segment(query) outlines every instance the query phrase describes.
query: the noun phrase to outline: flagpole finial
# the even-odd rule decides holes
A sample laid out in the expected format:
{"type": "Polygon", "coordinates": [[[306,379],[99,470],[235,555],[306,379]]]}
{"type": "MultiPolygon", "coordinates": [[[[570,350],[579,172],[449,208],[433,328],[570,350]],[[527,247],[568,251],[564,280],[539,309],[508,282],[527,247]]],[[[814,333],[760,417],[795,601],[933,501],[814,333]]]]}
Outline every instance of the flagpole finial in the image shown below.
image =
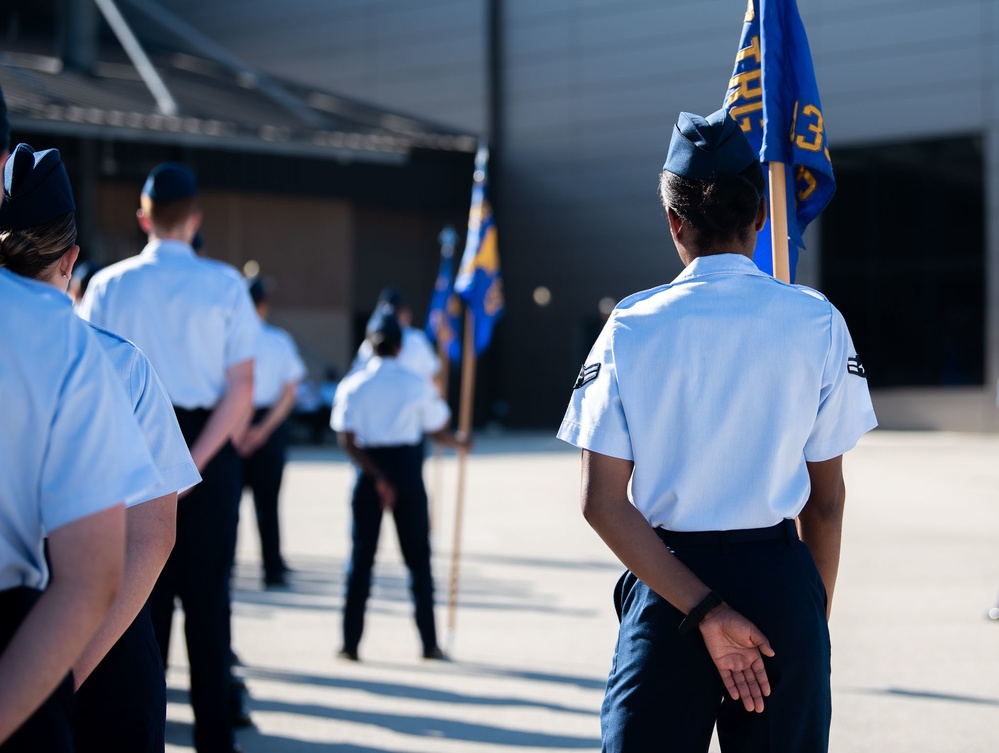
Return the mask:
{"type": "Polygon", "coordinates": [[[438,237],[438,241],[442,247],[441,252],[444,257],[449,258],[453,255],[455,245],[457,241],[457,233],[455,229],[452,225],[448,225],[443,228],[438,237]]]}
{"type": "Polygon", "coordinates": [[[479,142],[478,148],[476,152],[475,161],[475,180],[478,181],[484,178],[489,158],[489,150],[488,143],[484,140],[479,142]]]}

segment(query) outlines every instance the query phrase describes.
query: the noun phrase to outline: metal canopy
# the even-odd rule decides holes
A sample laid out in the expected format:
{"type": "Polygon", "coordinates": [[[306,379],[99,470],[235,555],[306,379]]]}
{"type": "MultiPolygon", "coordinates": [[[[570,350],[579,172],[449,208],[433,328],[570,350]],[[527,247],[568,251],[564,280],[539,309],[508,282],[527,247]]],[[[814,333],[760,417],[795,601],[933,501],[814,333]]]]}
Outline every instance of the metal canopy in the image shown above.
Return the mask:
{"type": "MultiPolygon", "coordinates": [[[[413,118],[389,112],[291,82],[274,80],[250,68],[207,38],[195,37],[197,54],[167,50],[128,52],[116,45],[99,46],[92,70],[79,72],[63,64],[46,43],[15,42],[0,53],[0,76],[13,128],[31,132],[219,150],[312,157],[343,162],[404,163],[413,149],[474,153],[478,138],[413,118]]],[[[126,0],[175,34],[189,31],[182,22],[149,0],[126,0]]]]}

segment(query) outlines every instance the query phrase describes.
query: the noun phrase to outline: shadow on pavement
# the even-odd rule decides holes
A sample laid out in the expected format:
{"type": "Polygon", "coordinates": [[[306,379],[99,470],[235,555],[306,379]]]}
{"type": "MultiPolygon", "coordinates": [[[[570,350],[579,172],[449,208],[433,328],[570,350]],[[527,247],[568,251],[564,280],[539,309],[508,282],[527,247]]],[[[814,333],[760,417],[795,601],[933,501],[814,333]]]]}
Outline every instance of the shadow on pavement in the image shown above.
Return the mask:
{"type": "MultiPolygon", "coordinates": [[[[376,748],[344,743],[316,742],[265,734],[254,728],[248,728],[237,731],[237,740],[248,752],[299,753],[327,753],[334,750],[338,753],[403,753],[383,748],[376,748]]],[[[166,727],[166,741],[168,745],[192,748],[192,725],[185,723],[168,720],[166,727]]]]}
{"type": "Polygon", "coordinates": [[[252,705],[254,711],[264,711],[289,714],[299,714],[357,724],[365,724],[407,735],[435,739],[442,739],[536,749],[554,748],[569,749],[590,749],[599,748],[600,742],[599,738],[551,734],[511,729],[476,723],[430,717],[335,708],[313,704],[287,703],[276,701],[257,700],[252,705]]]}
{"type": "Polygon", "coordinates": [[[892,696],[912,699],[941,701],[967,704],[999,707],[999,699],[979,697],[929,691],[900,688],[854,688],[843,688],[841,692],[856,694],[886,696],[892,696]]]}
{"type": "MultiPolygon", "coordinates": [[[[253,566],[238,565],[233,580],[232,600],[234,605],[326,612],[340,609],[343,596],[343,563],[331,561],[326,570],[296,568],[288,586],[271,589],[261,588],[253,566]]],[[[536,580],[489,578],[468,574],[461,590],[461,608],[468,609],[514,611],[581,617],[591,617],[597,610],[560,607],[553,605],[550,595],[538,593],[536,580]]],[[[371,613],[379,611],[378,602],[408,604],[411,600],[408,574],[400,564],[393,563],[380,566],[376,563],[372,586],[371,613]]],[[[620,566],[595,563],[562,563],[547,561],[548,566],[591,570],[598,569],[620,570],[620,566]]],[[[510,559],[509,564],[522,564],[526,567],[538,567],[541,561],[510,559]]],[[[442,604],[440,597],[445,584],[439,580],[438,606],[442,604]]]]}
{"type": "Polygon", "coordinates": [[[595,710],[589,708],[579,708],[506,696],[473,696],[425,687],[352,678],[314,675],[268,669],[248,667],[242,672],[248,680],[263,679],[299,684],[304,684],[348,690],[357,690],[388,698],[403,698],[458,705],[521,707],[592,716],[595,710]]]}
{"type": "Polygon", "coordinates": [[[267,735],[255,730],[244,730],[237,733],[238,741],[248,753],[255,753],[262,751],[277,753],[329,753],[333,751],[337,753],[403,753],[385,748],[376,748],[339,742],[313,742],[272,735],[267,735]]]}
{"type": "Polygon", "coordinates": [[[481,664],[465,664],[463,666],[478,674],[488,674],[500,677],[506,677],[537,682],[543,682],[572,685],[586,690],[605,690],[606,680],[602,678],[583,677],[525,670],[520,670],[481,664]]]}

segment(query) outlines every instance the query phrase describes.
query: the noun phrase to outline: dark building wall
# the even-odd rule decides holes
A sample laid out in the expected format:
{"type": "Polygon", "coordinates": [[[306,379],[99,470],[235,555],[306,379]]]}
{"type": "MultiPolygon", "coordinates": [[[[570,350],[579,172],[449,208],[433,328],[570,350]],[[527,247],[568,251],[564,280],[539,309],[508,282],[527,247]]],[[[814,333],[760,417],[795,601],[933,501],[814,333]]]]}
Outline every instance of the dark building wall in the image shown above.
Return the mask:
{"type": "Polygon", "coordinates": [[[863,355],[871,388],[982,385],[984,380],[985,272],[984,205],[982,143],[979,137],[964,137],[839,150],[837,163],[838,199],[826,209],[822,225],[823,290],[853,325],[855,345],[863,355]]]}

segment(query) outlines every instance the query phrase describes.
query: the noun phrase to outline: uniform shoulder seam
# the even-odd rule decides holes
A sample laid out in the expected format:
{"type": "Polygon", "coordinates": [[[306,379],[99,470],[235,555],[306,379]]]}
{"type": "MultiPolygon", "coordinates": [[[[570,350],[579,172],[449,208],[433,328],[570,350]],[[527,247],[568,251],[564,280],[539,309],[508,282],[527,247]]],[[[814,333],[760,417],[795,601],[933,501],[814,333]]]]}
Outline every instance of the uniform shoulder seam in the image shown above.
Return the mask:
{"type": "Polygon", "coordinates": [[[793,290],[829,304],[828,298],[824,294],[817,290],[808,286],[797,284],[791,284],[783,283],[790,287],[793,290]]]}
{"type": "Polygon", "coordinates": [[[101,326],[88,321],[84,320],[92,329],[120,343],[129,345],[138,351],[138,347],[131,341],[124,337],[101,326]]]}
{"type": "Polygon", "coordinates": [[[636,303],[649,298],[657,294],[673,287],[675,283],[672,282],[630,294],[616,304],[615,309],[628,308],[636,303]]]}

